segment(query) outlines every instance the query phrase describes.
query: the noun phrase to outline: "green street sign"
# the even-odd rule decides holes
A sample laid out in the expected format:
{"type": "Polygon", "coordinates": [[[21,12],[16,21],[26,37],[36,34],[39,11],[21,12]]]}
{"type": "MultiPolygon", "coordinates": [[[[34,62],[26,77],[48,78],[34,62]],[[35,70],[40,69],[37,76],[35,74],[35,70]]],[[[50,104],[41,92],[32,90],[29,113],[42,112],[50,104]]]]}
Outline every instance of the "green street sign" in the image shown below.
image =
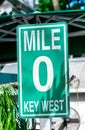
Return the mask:
{"type": "Polygon", "coordinates": [[[18,94],[19,115],[23,118],[45,118],[50,117],[48,118],[55,117],[65,117],[69,115],[69,96],[67,80],[68,80],[68,41],[67,24],[63,22],[58,22],[60,23],[34,24],[29,24],[21,25],[17,27],[17,48],[18,66],[18,70],[19,96],[18,94]]]}

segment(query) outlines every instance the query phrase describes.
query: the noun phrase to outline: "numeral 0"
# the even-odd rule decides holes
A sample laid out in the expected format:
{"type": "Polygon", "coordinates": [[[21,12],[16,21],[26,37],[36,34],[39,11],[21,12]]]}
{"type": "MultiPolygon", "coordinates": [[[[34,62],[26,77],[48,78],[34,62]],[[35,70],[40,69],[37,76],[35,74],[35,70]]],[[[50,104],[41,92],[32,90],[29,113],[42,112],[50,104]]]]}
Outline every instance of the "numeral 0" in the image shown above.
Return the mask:
{"type": "Polygon", "coordinates": [[[36,88],[38,90],[42,92],[46,92],[47,91],[52,87],[53,79],[53,66],[51,61],[50,58],[49,58],[46,56],[41,56],[37,58],[34,63],[33,68],[33,81],[36,88]],[[45,85],[41,85],[39,79],[39,71],[40,63],[43,62],[46,64],[47,70],[47,81],[45,85]]]}

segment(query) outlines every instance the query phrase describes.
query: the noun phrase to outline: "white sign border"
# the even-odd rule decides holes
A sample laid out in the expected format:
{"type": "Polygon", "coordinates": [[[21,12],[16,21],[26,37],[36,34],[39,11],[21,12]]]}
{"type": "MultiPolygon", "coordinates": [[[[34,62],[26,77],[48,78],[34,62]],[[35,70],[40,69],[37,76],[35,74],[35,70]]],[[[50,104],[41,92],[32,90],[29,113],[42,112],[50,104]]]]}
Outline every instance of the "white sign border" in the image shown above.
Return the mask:
{"type": "Polygon", "coordinates": [[[52,24],[44,25],[40,26],[42,25],[38,26],[40,25],[36,26],[30,25],[31,26],[22,27],[24,26],[19,27],[19,57],[20,55],[19,61],[19,65],[20,79],[20,99],[21,97],[20,102],[20,108],[21,112],[20,110],[20,116],[23,117],[39,117],[54,116],[61,116],[59,115],[63,116],[68,115],[68,90],[67,86],[68,88],[67,82],[68,78],[67,80],[67,74],[66,76],[67,72],[67,60],[66,56],[67,58],[66,49],[66,28],[65,23],[59,24],[60,23],[56,24],[52,24]],[[42,114],[23,114],[22,107],[22,62],[21,47],[21,38],[22,40],[21,35],[21,30],[29,28],[29,29],[32,28],[32,29],[35,28],[41,28],[45,27],[43,28],[54,27],[61,27],[61,25],[64,29],[64,58],[65,72],[65,77],[66,87],[65,85],[66,93],[66,112],[64,113],[58,113],[54,114],[56,113],[42,114]]]}

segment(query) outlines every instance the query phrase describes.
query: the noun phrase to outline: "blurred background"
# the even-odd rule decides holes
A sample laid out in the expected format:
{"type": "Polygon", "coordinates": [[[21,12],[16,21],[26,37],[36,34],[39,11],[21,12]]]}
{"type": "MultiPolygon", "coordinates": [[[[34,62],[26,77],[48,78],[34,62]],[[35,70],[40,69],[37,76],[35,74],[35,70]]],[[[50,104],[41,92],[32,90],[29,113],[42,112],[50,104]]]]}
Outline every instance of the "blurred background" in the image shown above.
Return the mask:
{"type": "Polygon", "coordinates": [[[85,9],[85,0],[0,0],[0,15],[5,14],[5,13],[8,14],[13,13],[11,14],[20,13],[26,13],[38,11],[42,12],[46,12],[56,10],[68,10],[77,9],[81,9],[81,10],[85,9]]]}
{"type": "Polygon", "coordinates": [[[68,26],[68,31],[69,51],[69,76],[75,75],[77,77],[76,78],[70,87],[71,99],[71,107],[75,108],[79,114],[80,118],[80,122],[77,123],[80,125],[79,130],[83,130],[85,126],[85,76],[85,0],[0,0],[0,84],[12,82],[17,81],[17,62],[16,37],[16,27],[20,24],[28,24],[41,23],[48,22],[46,23],[53,22],[58,22],[63,21],[67,22],[68,26]],[[78,81],[80,82],[79,87],[77,87],[78,81]]]}

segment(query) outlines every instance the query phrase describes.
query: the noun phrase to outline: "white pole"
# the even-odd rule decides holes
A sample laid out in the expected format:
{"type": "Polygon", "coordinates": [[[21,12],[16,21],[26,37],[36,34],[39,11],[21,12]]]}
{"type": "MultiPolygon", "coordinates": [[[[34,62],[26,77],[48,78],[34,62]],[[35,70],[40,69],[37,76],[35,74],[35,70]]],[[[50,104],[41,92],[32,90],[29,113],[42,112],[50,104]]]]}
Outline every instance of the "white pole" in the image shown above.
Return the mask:
{"type": "Polygon", "coordinates": [[[40,130],[52,130],[51,119],[45,118],[41,118],[40,121],[40,130]]]}

